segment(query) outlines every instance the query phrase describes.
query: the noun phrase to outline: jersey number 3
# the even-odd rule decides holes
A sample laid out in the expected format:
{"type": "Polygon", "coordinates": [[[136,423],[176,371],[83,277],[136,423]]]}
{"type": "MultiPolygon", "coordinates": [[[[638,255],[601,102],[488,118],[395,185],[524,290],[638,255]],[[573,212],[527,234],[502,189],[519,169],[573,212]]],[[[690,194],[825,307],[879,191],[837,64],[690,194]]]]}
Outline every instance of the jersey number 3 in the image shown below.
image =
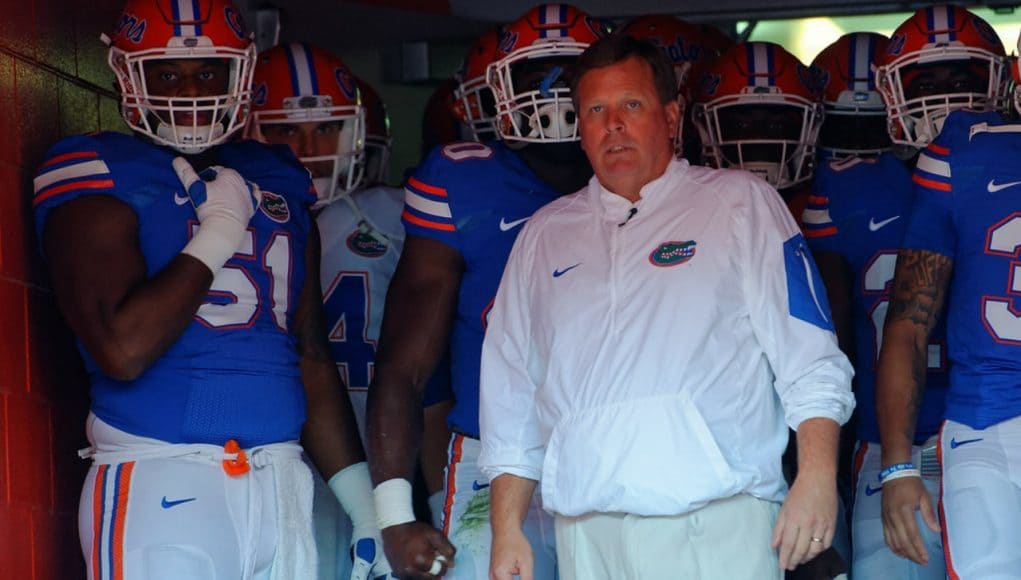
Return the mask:
{"type": "MultiPolygon", "coordinates": [[[[1018,259],[1018,248],[1021,244],[1021,214],[1014,213],[991,227],[988,231],[985,251],[988,254],[1010,258],[1010,269],[1006,291],[1008,295],[1021,296],[1021,263],[1018,259]]],[[[982,313],[984,326],[997,342],[1021,346],[1021,314],[1014,308],[1012,299],[1008,296],[986,296],[982,297],[982,313]]]]}

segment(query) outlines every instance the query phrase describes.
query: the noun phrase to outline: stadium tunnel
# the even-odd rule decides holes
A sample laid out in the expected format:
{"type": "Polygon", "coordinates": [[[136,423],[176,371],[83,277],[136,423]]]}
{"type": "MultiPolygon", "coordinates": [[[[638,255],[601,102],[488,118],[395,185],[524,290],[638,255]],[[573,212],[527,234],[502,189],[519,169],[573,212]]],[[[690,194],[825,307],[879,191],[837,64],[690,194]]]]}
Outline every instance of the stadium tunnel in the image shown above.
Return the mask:
{"type": "MultiPolygon", "coordinates": [[[[101,130],[125,131],[100,34],[111,30],[122,8],[123,0],[6,0],[0,12],[0,274],[0,540],[0,578],[31,580],[84,580],[85,570],[78,541],[76,516],[80,490],[88,465],[75,452],[85,446],[84,423],[88,407],[87,384],[72,336],[59,316],[40,255],[31,219],[32,178],[47,148],[63,136],[101,130]]],[[[376,87],[388,107],[395,146],[388,182],[395,185],[421,155],[421,118],[434,89],[452,76],[472,39],[493,23],[510,21],[533,5],[527,0],[476,1],[472,0],[370,0],[342,2],[326,0],[236,0],[262,49],[278,41],[309,41],[338,53],[355,73],[376,87]]],[[[928,3],[869,0],[633,0],[624,4],[610,0],[577,0],[574,4],[593,15],[620,23],[640,14],[669,13],[691,21],[711,23],[735,36],[783,43],[806,62],[844,31],[870,30],[888,33],[910,12],[928,3]]],[[[1009,3],[971,7],[995,26],[1011,53],[1021,30],[1021,17],[1009,3]]],[[[96,256],[96,268],[103,268],[103,256],[96,256]]]]}

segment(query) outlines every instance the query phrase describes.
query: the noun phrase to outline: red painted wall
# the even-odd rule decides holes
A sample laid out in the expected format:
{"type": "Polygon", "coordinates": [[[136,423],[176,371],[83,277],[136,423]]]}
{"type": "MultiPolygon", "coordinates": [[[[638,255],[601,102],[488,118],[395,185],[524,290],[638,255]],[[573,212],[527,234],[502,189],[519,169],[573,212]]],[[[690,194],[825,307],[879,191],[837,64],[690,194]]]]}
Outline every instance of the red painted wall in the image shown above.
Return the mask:
{"type": "Polygon", "coordinates": [[[105,62],[105,49],[98,38],[99,32],[111,29],[123,0],[93,0],[73,3],[60,0],[7,0],[0,12],[0,578],[35,580],[75,580],[86,577],[77,536],[76,514],[80,487],[89,464],[77,458],[76,449],[85,446],[84,421],[87,411],[87,385],[69,332],[61,321],[37,248],[31,217],[32,178],[45,150],[62,136],[102,129],[123,130],[111,89],[113,77],[105,62]]]}

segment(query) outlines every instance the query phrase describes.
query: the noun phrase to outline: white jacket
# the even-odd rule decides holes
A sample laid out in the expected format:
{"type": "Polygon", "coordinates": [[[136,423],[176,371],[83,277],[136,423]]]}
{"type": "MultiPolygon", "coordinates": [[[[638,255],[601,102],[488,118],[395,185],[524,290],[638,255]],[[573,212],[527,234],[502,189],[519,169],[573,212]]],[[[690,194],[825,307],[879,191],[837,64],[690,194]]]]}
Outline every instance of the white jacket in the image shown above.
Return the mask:
{"type": "Polygon", "coordinates": [[[570,516],[593,512],[624,512],[643,515],[675,515],[692,511],[715,499],[743,493],[781,502],[787,489],[779,464],[789,431],[808,418],[825,417],[844,424],[853,410],[852,369],[837,345],[823,288],[796,224],[776,191],[746,172],[691,167],[685,161],[672,161],[663,176],[645,185],[636,205],[604,189],[594,177],[585,189],[547,205],[534,215],[516,241],[488,322],[481,370],[481,469],[491,479],[504,472],[541,481],[542,499],[548,511],[570,516]]]}

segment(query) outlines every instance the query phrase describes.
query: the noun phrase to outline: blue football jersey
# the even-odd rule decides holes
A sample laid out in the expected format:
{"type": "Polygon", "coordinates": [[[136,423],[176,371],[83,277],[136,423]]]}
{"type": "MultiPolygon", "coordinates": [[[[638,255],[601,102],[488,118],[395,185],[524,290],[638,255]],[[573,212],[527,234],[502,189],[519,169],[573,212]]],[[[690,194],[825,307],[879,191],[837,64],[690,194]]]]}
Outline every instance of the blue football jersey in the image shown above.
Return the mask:
{"type": "Polygon", "coordinates": [[[1018,258],[1021,236],[1021,125],[1008,125],[998,114],[960,111],[949,115],[939,137],[921,154],[913,178],[917,187],[915,206],[903,246],[939,253],[955,260],[944,316],[947,320],[949,356],[952,363],[950,388],[947,398],[947,418],[981,429],[1021,414],[1021,263],[1018,258]]]}
{"type": "MultiPolygon", "coordinates": [[[[233,168],[262,189],[263,198],[240,248],[216,276],[204,302],[177,341],[137,379],[125,383],[106,377],[86,350],[80,347],[91,382],[92,409],[103,421],[130,433],[176,443],[207,443],[221,445],[232,437],[244,447],[298,438],[305,418],[305,401],[292,322],[305,277],[305,252],[310,226],[309,205],[315,200],[308,173],[285,147],[275,149],[249,140],[218,146],[216,164],[233,168]]],[[[127,205],[137,214],[139,243],[149,278],[159,273],[180,252],[199,225],[194,209],[171,165],[176,153],[117,132],[65,138],[50,150],[35,179],[34,213],[38,232],[43,233],[49,212],[60,205],[85,195],[108,195],[127,205]]]]}
{"type": "MultiPolygon", "coordinates": [[[[803,217],[803,228],[812,250],[838,253],[845,258],[853,276],[853,316],[856,363],[855,374],[859,440],[879,443],[879,434],[875,404],[876,368],[897,256],[908,225],[914,194],[910,171],[904,163],[890,153],[875,159],[853,157],[824,163],[816,170],[813,193],[803,217]]],[[[949,377],[945,341],[945,325],[941,322],[934,330],[929,344],[925,394],[917,418],[915,442],[920,443],[938,431],[943,420],[944,404],[949,377]]]]}
{"type": "Polygon", "coordinates": [[[439,147],[431,153],[405,182],[405,207],[402,217],[407,234],[431,238],[446,244],[461,254],[464,265],[451,341],[451,373],[452,389],[456,402],[447,422],[453,430],[477,438],[479,434],[478,413],[481,351],[488,312],[493,303],[507,259],[520,228],[536,210],[558,197],[559,193],[539,178],[518,156],[501,142],[490,143],[460,142],[439,147]]]}

